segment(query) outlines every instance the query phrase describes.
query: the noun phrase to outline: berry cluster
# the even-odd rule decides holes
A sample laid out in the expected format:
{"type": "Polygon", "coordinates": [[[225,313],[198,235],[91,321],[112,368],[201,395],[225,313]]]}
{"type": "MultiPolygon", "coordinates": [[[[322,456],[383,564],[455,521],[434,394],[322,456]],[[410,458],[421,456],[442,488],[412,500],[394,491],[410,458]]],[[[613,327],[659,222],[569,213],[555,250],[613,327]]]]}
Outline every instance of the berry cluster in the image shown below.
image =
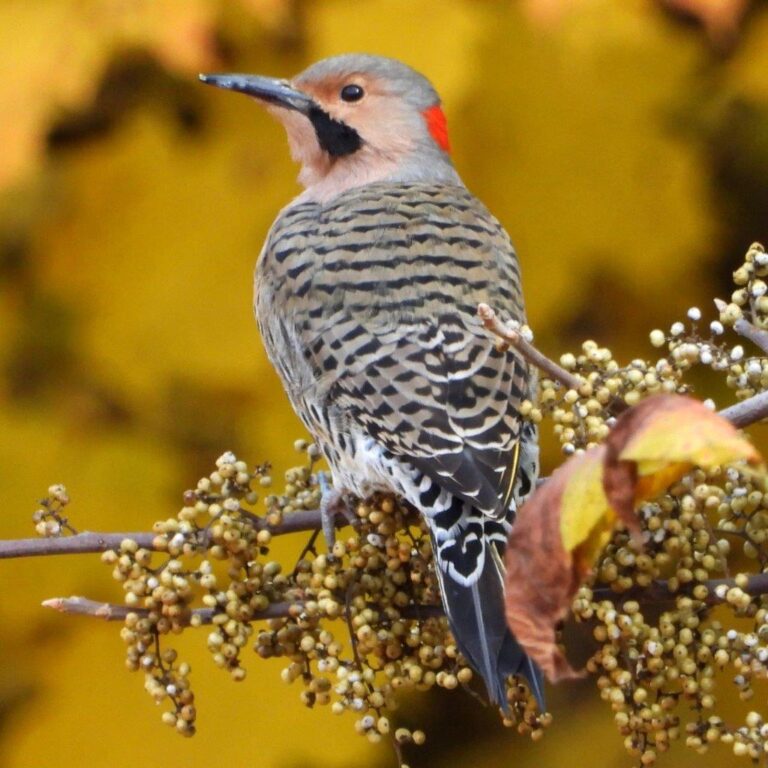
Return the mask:
{"type": "MultiPolygon", "coordinates": [[[[639,508],[644,543],[640,548],[625,532],[618,532],[603,552],[591,582],[581,588],[572,606],[575,620],[590,623],[598,648],[586,666],[595,675],[602,698],[610,704],[627,749],[648,767],[679,738],[701,754],[716,742],[732,746],[734,754],[763,759],[768,750],[768,729],[759,713],[748,711],[743,724],[728,723],[716,712],[721,699],[736,696],[746,702],[754,697],[753,683],[768,678],[768,597],[762,594],[768,586],[768,488],[764,477],[742,466],[731,466],[704,472],[696,469],[661,497],[639,508]],[[764,588],[752,582],[766,573],[764,588]]],[[[694,389],[687,374],[697,364],[718,372],[741,399],[766,390],[768,363],[762,332],[768,325],[768,302],[762,277],[768,277],[768,258],[761,246],[753,245],[734,276],[737,286],[730,303],[716,302],[720,316],[701,331],[702,312],[695,306],[687,311],[688,324],[674,323],[669,332],[651,331],[651,345],[667,349],[667,356],[654,362],[636,360],[621,368],[608,350],[586,341],[579,355],[564,354],[560,364],[585,382],[579,389],[567,389],[553,380],[543,380],[538,403],[525,406],[532,419],[550,415],[565,454],[582,450],[601,441],[619,410],[654,392],[688,392],[694,389]],[[757,353],[748,357],[744,346],[753,343],[757,353]],[[729,341],[729,327],[737,334],[729,341]]]]}
{"type": "Polygon", "coordinates": [[[127,614],[121,635],[127,647],[127,665],[130,670],[145,672],[145,686],[157,703],[169,701],[173,708],[163,714],[163,720],[187,737],[195,732],[194,696],[189,683],[189,664],[178,663],[174,649],[161,649],[161,637],[182,632],[186,627],[212,623],[216,629],[209,635],[208,644],[217,665],[228,670],[235,680],[242,680],[246,671],[240,666],[240,650],[246,645],[253,630],[250,622],[270,604],[260,577],[263,567],[253,561],[265,550],[271,535],[243,505],[256,504],[258,497],[252,486],[268,479],[266,466],[249,470],[229,452],[217,460],[217,469],[184,495],[185,504],[176,517],[156,523],[151,548],[141,547],[131,539],[123,540],[118,551],[109,550],[103,554],[102,560],[113,567],[113,577],[123,585],[125,604],[133,609],[127,614]],[[225,586],[220,590],[219,584],[223,577],[216,570],[223,570],[225,586]]]}
{"type": "Polygon", "coordinates": [[[581,352],[577,355],[567,353],[561,356],[560,363],[564,369],[579,376],[583,383],[578,388],[564,390],[558,382],[546,377],[541,380],[537,404],[527,400],[523,404],[521,412],[535,423],[540,423],[545,415],[554,421],[554,431],[560,442],[564,454],[569,455],[598,444],[604,440],[613,425],[617,409],[637,404],[645,396],[658,393],[684,393],[688,388],[682,383],[680,370],[663,359],[654,365],[640,359],[634,360],[627,366],[620,366],[609,349],[589,340],[583,343],[581,352]]]}
{"type": "MultiPolygon", "coordinates": [[[[184,736],[195,733],[194,696],[189,683],[189,665],[179,661],[173,648],[165,648],[166,637],[190,626],[212,625],[207,640],[214,663],[239,681],[246,676],[241,651],[250,644],[261,658],[284,658],[283,681],[301,683],[300,701],[308,707],[328,706],[334,714],[354,713],[356,730],[374,743],[388,737],[399,752],[404,744],[423,744],[424,732],[393,725],[390,719],[399,690],[468,687],[474,676],[456,647],[441,608],[438,583],[434,573],[429,534],[421,517],[391,496],[379,495],[353,506],[353,524],[343,530],[327,552],[316,544],[320,534],[316,529],[292,565],[269,559],[271,537],[289,530],[298,513],[318,510],[320,493],[315,464],[319,454],[315,445],[298,440],[295,447],[308,458],[305,464],[287,471],[283,491],[264,498],[265,510],[259,515],[257,488],[271,486],[267,465],[251,469],[229,452],[218,459],[216,470],[184,494],[184,505],[177,516],[155,524],[151,549],[129,539],[102,557],[124,589],[128,612],[122,632],[129,669],[144,672],[147,690],[156,702],[170,705],[161,718],[184,736]]],[[[526,687],[511,680],[508,692],[511,713],[504,723],[539,739],[551,717],[539,713],[526,687]]]]}
{"type": "Polygon", "coordinates": [[[752,682],[768,676],[768,613],[764,596],[753,596],[747,572],[723,580],[733,562],[745,563],[744,555],[759,562],[762,571],[766,564],[765,542],[768,531],[759,483],[730,470],[711,478],[696,470],[657,502],[644,504],[640,511],[644,530],[644,546],[639,550],[625,534],[619,533],[605,550],[592,584],[582,587],[573,604],[575,619],[593,624],[593,636],[599,647],[586,667],[595,674],[602,697],[610,703],[627,748],[640,757],[642,765],[653,765],[658,754],[667,750],[671,742],[685,735],[686,744],[703,754],[716,741],[733,745],[735,754],[762,754],[768,739],[768,728],[758,742],[754,731],[728,724],[715,713],[726,669],[741,700],[753,698],[752,682]],[[739,628],[721,611],[713,615],[714,603],[722,603],[734,618],[744,619],[739,628]],[[652,587],[662,580],[669,595],[660,605],[652,587]],[[749,487],[749,494],[733,493],[749,487]]]}
{"type": "Polygon", "coordinates": [[[37,534],[43,537],[56,537],[66,533],[77,533],[63,513],[70,500],[65,485],[55,484],[48,487],[48,495],[40,501],[40,508],[33,513],[33,520],[37,534]]]}

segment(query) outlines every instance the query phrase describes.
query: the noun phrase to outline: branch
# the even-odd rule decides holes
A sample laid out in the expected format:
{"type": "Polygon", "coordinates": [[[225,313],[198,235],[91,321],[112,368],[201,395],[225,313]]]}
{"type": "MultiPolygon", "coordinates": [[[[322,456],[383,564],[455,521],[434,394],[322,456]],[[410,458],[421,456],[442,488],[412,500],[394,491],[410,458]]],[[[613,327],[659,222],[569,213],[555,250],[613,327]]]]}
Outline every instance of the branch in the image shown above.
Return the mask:
{"type": "Polygon", "coordinates": [[[0,559],[48,555],[98,553],[113,549],[118,550],[123,539],[133,539],[140,547],[155,550],[153,542],[156,534],[144,532],[122,533],[105,533],[83,532],[72,536],[50,537],[41,537],[11,540],[0,540],[0,559]]]}
{"type": "Polygon", "coordinates": [[[745,400],[728,407],[718,412],[720,416],[726,419],[737,428],[743,428],[760,421],[768,417],[768,390],[757,394],[745,400]]]}
{"type": "MultiPolygon", "coordinates": [[[[648,587],[632,589],[620,594],[607,587],[593,589],[593,601],[609,600],[623,602],[637,600],[645,605],[669,602],[692,591],[693,587],[702,584],[708,588],[708,595],[704,603],[711,606],[727,602],[726,598],[718,588],[723,586],[729,589],[737,585],[734,579],[723,578],[694,583],[676,591],[671,590],[667,580],[656,580],[648,587]]],[[[99,618],[109,621],[124,621],[128,614],[148,615],[150,611],[145,608],[96,601],[83,597],[74,596],[67,598],[54,598],[43,601],[42,606],[64,613],[99,618]]],[[[271,603],[267,608],[254,614],[251,621],[261,621],[276,618],[290,617],[303,607],[302,602],[284,602],[271,603]]],[[[445,616],[443,605],[413,605],[405,606],[400,612],[403,619],[424,619],[445,616]]],[[[752,596],[768,595],[768,573],[759,573],[750,577],[743,591],[752,596]]],[[[215,615],[219,612],[212,608],[198,608],[191,611],[190,616],[198,616],[201,625],[211,624],[215,615]]]]}
{"type": "Polygon", "coordinates": [[[753,343],[765,353],[768,354],[768,331],[758,328],[754,325],[743,318],[734,321],[733,328],[735,332],[753,343]]]}
{"type": "MultiPolygon", "coordinates": [[[[54,598],[43,601],[42,606],[62,613],[100,618],[109,621],[124,621],[128,614],[133,613],[143,617],[151,612],[146,608],[101,602],[77,596],[66,598],[54,598]]],[[[302,602],[277,602],[270,605],[265,609],[254,614],[251,621],[259,621],[295,615],[296,610],[303,607],[302,602]]],[[[401,617],[409,619],[424,619],[445,616],[442,605],[411,605],[400,609],[401,617]]],[[[198,608],[191,611],[190,616],[198,616],[202,625],[211,624],[215,615],[221,612],[211,608],[198,608]]]]}
{"type": "MultiPolygon", "coordinates": [[[[762,351],[768,355],[768,331],[759,328],[744,318],[742,317],[733,323],[733,329],[737,334],[750,341],[762,351]]],[[[715,299],[714,303],[717,309],[720,313],[724,312],[728,306],[726,302],[721,299],[715,299]]]]}
{"type": "Polygon", "coordinates": [[[485,327],[501,339],[505,344],[514,348],[527,360],[533,365],[541,370],[554,380],[559,382],[569,389],[577,389],[584,384],[583,380],[566,370],[544,355],[526,340],[522,336],[519,332],[509,327],[500,320],[493,309],[485,303],[479,303],[477,312],[485,327]]]}
{"type": "MultiPolygon", "coordinates": [[[[707,605],[713,606],[727,602],[726,597],[718,595],[719,587],[731,588],[737,586],[735,579],[726,578],[708,580],[703,582],[694,582],[676,591],[670,590],[668,580],[654,580],[648,587],[634,588],[622,593],[617,593],[609,587],[602,587],[593,590],[593,598],[597,603],[601,600],[609,600],[623,602],[630,600],[636,600],[645,604],[669,602],[681,596],[689,595],[693,590],[695,586],[703,585],[707,587],[709,593],[704,601],[707,605]]],[[[742,587],[742,591],[753,597],[768,594],[768,573],[759,573],[749,577],[746,587],[742,587]]]]}
{"type": "MultiPolygon", "coordinates": [[[[70,536],[51,537],[10,540],[0,540],[0,559],[48,555],[99,553],[109,550],[117,550],[124,539],[134,540],[140,547],[153,551],[158,550],[154,542],[157,534],[144,532],[112,533],[84,532],[70,536]]],[[[281,523],[270,526],[263,517],[255,516],[251,519],[256,530],[268,530],[274,535],[317,530],[321,528],[321,514],[319,509],[297,511],[285,516],[281,523]]],[[[342,515],[338,515],[335,521],[338,528],[345,527],[349,523],[342,515]]],[[[201,543],[205,544],[205,537],[201,532],[201,543]]]]}
{"type": "MultiPolygon", "coordinates": [[[[584,383],[581,379],[563,368],[547,357],[522,337],[519,332],[510,328],[503,323],[489,305],[482,303],[478,305],[477,312],[485,327],[490,330],[507,344],[517,349],[524,358],[552,378],[570,389],[577,389],[584,383]]],[[[718,414],[738,428],[743,428],[768,417],[768,390],[720,411],[718,414]]],[[[768,332],[757,328],[746,320],[740,319],[734,325],[734,330],[760,347],[764,352],[768,353],[768,332]]],[[[618,404],[622,410],[627,405],[621,401],[618,404]]]]}

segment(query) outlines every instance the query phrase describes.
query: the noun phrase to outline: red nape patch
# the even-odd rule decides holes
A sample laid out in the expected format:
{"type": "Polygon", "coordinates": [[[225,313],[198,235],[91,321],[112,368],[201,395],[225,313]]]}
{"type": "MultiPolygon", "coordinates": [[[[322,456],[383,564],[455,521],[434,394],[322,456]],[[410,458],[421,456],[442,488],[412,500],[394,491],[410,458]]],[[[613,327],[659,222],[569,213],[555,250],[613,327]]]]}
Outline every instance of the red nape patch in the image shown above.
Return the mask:
{"type": "Polygon", "coordinates": [[[450,153],[450,144],[447,127],[447,121],[444,113],[440,105],[435,105],[423,111],[423,115],[427,125],[430,134],[441,149],[447,153],[450,153]]]}

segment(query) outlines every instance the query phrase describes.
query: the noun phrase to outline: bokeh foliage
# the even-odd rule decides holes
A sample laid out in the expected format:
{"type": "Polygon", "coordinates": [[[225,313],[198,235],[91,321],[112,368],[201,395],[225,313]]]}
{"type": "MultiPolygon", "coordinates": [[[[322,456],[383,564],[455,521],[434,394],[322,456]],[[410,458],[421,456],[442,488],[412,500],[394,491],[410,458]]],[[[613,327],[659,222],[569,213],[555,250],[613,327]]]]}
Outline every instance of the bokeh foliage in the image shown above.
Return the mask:
{"type": "MultiPolygon", "coordinates": [[[[753,6],[736,37],[726,40],[648,0],[516,3],[499,0],[323,0],[135,0],[4,0],[0,7],[0,411],[1,537],[30,535],[33,504],[51,481],[64,481],[78,502],[72,513],[81,528],[141,530],[181,504],[180,494],[226,449],[284,470],[292,463],[291,438],[302,433],[261,350],[251,314],[251,269],[270,221],[297,188],[280,129],[246,100],[202,89],[194,80],[198,69],[231,69],[288,75],[325,55],[360,49],[400,57],[430,75],[446,101],[457,165],[469,185],[505,223],[520,251],[530,318],[540,346],[557,353],[590,336],[627,358],[647,350],[647,328],[667,325],[687,307],[717,293],[751,241],[768,239],[768,14],[753,6]]],[[[247,763],[269,766],[357,764],[373,754],[343,720],[301,708],[295,690],[280,683],[279,665],[254,660],[247,683],[235,686],[212,672],[202,643],[183,639],[202,704],[199,736],[184,742],[159,726],[134,679],[118,669],[123,650],[113,627],[41,615],[39,600],[60,593],[117,599],[92,559],[3,564],[0,651],[0,763],[10,766],[247,763]]],[[[568,686],[551,697],[558,723],[534,746],[499,728],[495,715],[458,696],[431,698],[420,720],[430,732],[426,765],[557,763],[572,754],[574,736],[600,750],[605,765],[627,763],[605,711],[588,687],[568,686]]],[[[303,541],[277,542],[273,554],[289,559],[303,541]]],[[[701,763],[706,759],[680,753],[675,765],[701,763]]],[[[561,459],[551,444],[545,462],[551,467],[561,459]]]]}

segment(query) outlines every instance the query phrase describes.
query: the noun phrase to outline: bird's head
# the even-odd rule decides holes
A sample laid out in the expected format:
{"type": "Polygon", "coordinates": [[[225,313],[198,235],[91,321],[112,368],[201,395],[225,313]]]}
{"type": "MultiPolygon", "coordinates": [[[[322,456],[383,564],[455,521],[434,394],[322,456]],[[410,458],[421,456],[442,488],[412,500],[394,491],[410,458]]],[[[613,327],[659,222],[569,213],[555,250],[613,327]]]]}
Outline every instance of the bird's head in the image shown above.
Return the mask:
{"type": "Polygon", "coordinates": [[[326,59],[314,64],[291,80],[241,74],[208,74],[199,76],[203,82],[249,95],[263,103],[285,125],[293,158],[302,165],[299,181],[306,187],[310,196],[320,199],[331,197],[346,189],[379,180],[459,182],[450,160],[447,127],[437,92],[425,77],[397,60],[371,55],[349,54],[326,59]]]}

